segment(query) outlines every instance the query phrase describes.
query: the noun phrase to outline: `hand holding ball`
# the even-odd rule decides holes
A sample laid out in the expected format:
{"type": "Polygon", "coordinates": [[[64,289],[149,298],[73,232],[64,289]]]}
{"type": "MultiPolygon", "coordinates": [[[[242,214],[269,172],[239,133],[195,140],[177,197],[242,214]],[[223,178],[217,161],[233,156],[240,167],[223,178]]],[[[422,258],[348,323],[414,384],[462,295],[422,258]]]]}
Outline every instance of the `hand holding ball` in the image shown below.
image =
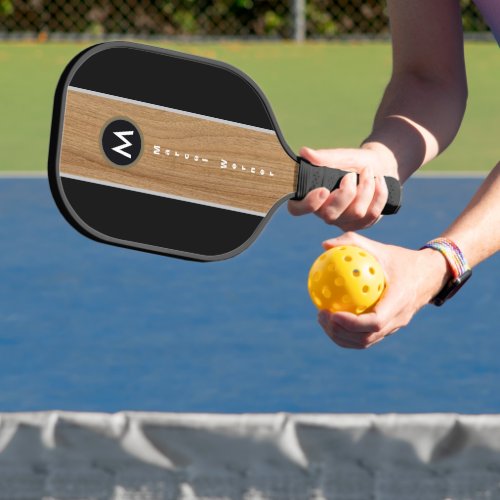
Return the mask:
{"type": "Polygon", "coordinates": [[[363,249],[355,246],[340,246],[329,249],[317,258],[310,270],[308,280],[308,290],[314,304],[320,309],[324,309],[334,312],[346,311],[357,314],[368,312],[378,301],[385,287],[385,280],[383,270],[380,264],[370,253],[363,249]]]}

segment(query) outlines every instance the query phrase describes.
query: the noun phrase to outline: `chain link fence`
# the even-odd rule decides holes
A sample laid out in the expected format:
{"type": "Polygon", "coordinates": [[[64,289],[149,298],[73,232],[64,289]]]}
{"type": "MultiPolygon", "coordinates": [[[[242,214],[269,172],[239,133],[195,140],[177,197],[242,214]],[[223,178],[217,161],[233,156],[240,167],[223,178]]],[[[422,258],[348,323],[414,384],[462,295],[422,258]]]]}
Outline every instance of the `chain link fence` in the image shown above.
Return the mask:
{"type": "MultiPolygon", "coordinates": [[[[378,0],[190,0],[108,0],[104,1],[84,0],[0,0],[0,36],[13,38],[110,37],[116,36],[157,37],[167,37],[180,36],[194,38],[225,37],[299,39],[310,38],[334,38],[348,35],[369,36],[385,36],[388,32],[388,20],[385,13],[385,2],[378,0]]],[[[464,27],[467,32],[486,33],[488,29],[471,0],[461,0],[464,27]]]]}

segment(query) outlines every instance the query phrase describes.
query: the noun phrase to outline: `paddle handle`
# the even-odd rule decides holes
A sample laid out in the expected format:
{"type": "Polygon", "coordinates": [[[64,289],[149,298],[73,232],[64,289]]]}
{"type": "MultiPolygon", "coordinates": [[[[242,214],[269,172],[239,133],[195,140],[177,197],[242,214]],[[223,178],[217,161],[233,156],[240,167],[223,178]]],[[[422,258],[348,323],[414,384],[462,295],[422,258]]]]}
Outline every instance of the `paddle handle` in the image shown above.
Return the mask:
{"type": "MultiPolygon", "coordinates": [[[[299,169],[296,196],[292,199],[297,200],[302,200],[311,190],[321,187],[325,187],[331,191],[338,188],[343,177],[349,173],[339,169],[323,166],[316,166],[304,159],[298,157],[299,169]]],[[[382,212],[383,215],[395,214],[401,206],[402,190],[400,183],[395,177],[384,176],[388,190],[388,200],[382,212]]],[[[359,182],[359,175],[357,175],[357,182],[359,182]]]]}

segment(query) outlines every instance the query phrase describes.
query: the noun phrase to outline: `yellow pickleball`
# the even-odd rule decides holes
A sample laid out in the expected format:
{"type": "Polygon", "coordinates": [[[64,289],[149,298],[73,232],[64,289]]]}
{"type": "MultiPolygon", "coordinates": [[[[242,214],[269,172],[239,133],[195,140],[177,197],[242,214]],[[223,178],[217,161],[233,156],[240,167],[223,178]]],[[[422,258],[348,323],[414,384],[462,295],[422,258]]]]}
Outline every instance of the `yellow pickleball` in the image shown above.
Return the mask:
{"type": "Polygon", "coordinates": [[[311,267],[308,278],[308,290],[314,304],[320,309],[326,309],[332,312],[346,311],[358,314],[368,312],[377,302],[382,294],[385,287],[385,279],[383,269],[375,257],[365,250],[355,246],[339,246],[328,250],[318,257],[311,267]]]}

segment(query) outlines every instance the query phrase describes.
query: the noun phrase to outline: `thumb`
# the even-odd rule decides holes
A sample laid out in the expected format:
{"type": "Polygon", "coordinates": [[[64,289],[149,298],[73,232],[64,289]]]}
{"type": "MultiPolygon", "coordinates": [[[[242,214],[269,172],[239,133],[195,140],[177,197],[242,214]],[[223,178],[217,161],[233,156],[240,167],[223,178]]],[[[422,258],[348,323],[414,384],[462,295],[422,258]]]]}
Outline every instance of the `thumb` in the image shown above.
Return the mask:
{"type": "Polygon", "coordinates": [[[347,232],[337,237],[322,242],[322,246],[326,251],[334,247],[348,245],[359,247],[367,251],[375,257],[385,270],[388,264],[387,259],[386,245],[361,235],[354,232],[347,232]]]}
{"type": "Polygon", "coordinates": [[[370,244],[370,240],[354,232],[347,232],[337,237],[322,242],[322,246],[326,249],[329,249],[337,246],[348,245],[353,245],[362,247],[369,251],[370,244]]]}
{"type": "Polygon", "coordinates": [[[299,151],[299,155],[314,165],[319,166],[323,166],[322,159],[323,155],[319,154],[319,152],[318,151],[308,147],[302,147],[299,151]]]}
{"type": "Polygon", "coordinates": [[[346,168],[357,172],[366,162],[365,152],[361,150],[341,148],[329,149],[320,149],[316,150],[308,147],[302,147],[298,154],[313,164],[319,166],[326,166],[338,168],[346,168]]]}

